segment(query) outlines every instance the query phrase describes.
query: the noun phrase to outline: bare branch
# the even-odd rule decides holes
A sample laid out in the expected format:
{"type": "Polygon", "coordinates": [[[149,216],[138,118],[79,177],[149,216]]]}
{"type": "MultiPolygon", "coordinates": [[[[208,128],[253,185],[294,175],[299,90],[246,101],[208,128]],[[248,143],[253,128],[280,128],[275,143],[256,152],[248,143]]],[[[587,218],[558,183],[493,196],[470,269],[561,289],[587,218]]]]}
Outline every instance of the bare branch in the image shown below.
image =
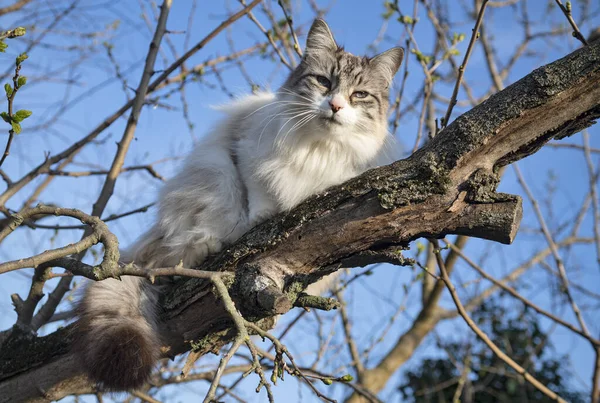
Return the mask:
{"type": "Polygon", "coordinates": [[[567,19],[569,23],[573,29],[573,36],[583,43],[583,44],[587,46],[589,44],[585,38],[581,33],[571,14],[571,5],[569,1],[567,3],[567,8],[563,5],[561,0],[555,0],[561,10],[567,19]]]}
{"type": "Polygon", "coordinates": [[[558,402],[565,403],[567,402],[540,382],[519,365],[495,345],[489,338],[473,321],[470,317],[462,304],[450,279],[439,250],[439,246],[435,239],[436,249],[435,251],[437,263],[441,273],[441,276],[448,289],[460,315],[464,319],[467,324],[475,333],[494,353],[498,357],[519,374],[526,380],[551,399],[558,402]]]}
{"type": "Polygon", "coordinates": [[[461,83],[467,64],[475,43],[479,35],[479,30],[482,23],[486,7],[489,0],[482,0],[481,5],[474,29],[473,27],[471,38],[463,60],[459,68],[455,86],[452,95],[450,102],[442,123],[442,128],[444,128],[448,125],[452,111],[456,103],[458,93],[461,83]]]}

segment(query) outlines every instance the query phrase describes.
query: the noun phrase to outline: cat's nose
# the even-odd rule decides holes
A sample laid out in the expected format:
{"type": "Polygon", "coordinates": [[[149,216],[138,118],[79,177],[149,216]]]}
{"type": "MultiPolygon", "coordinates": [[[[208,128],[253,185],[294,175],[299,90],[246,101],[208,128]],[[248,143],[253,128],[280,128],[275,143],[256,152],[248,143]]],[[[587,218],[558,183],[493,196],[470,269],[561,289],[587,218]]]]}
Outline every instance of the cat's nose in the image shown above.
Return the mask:
{"type": "Polygon", "coordinates": [[[338,112],[339,110],[343,109],[346,103],[342,96],[339,95],[335,95],[329,102],[331,109],[334,114],[338,112]]]}

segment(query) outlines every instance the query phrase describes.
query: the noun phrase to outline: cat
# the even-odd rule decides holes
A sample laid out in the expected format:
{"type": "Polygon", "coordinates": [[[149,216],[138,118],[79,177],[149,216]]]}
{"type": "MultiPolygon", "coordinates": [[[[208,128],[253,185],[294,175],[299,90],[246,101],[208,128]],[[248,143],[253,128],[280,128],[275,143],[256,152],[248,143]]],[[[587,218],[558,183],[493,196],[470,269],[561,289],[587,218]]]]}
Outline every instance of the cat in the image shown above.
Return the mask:
{"type": "MultiPolygon", "coordinates": [[[[397,160],[397,146],[387,127],[389,87],[403,60],[404,50],[397,47],[371,58],[352,55],[337,45],[327,24],[318,18],[310,28],[302,60],[276,93],[263,93],[244,97],[222,108],[227,117],[198,144],[187,158],[181,171],[166,183],[159,197],[157,223],[122,255],[122,260],[146,268],[174,266],[182,262],[184,267],[197,267],[209,255],[232,243],[252,227],[279,212],[288,211],[310,196],[358,175],[368,169],[397,160]]],[[[157,289],[144,278],[124,276],[121,281],[110,279],[90,284],[77,308],[79,319],[76,329],[76,352],[86,374],[104,390],[121,391],[141,387],[148,379],[155,364],[160,357],[160,325],[157,318],[157,289]]],[[[310,292],[319,293],[314,286],[310,292]]]]}

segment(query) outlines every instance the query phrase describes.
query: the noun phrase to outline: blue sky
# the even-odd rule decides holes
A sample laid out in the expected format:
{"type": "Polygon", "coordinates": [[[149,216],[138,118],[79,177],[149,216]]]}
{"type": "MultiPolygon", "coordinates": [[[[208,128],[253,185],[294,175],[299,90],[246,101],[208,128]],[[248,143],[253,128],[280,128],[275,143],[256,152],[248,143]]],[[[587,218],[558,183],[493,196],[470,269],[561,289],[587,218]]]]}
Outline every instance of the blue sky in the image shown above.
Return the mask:
{"type": "MultiPolygon", "coordinates": [[[[34,48],[22,70],[31,79],[16,101],[19,107],[33,110],[34,114],[24,125],[3,168],[13,179],[21,176],[42,160],[45,152],[56,153],[87,133],[126,101],[120,82],[114,79],[64,112],[50,130],[28,131],[28,125],[39,124],[54,113],[66,99],[73,100],[114,75],[114,69],[103,51],[85,53],[87,58],[76,71],[61,69],[77,59],[76,53],[51,47],[74,43],[89,44],[85,39],[74,39],[56,32],[45,37],[42,43],[50,45],[34,48]],[[52,76],[73,79],[78,83],[65,97],[63,83],[35,82],[40,71],[60,70],[52,76]]],[[[569,223],[584,199],[589,180],[583,154],[577,151],[545,148],[534,156],[519,163],[529,185],[539,199],[547,219],[554,223],[569,223]],[[544,203],[551,187],[557,188],[550,203],[544,203]]],[[[97,41],[109,41],[129,86],[137,87],[151,32],[140,17],[141,10],[138,1],[104,2],[81,0],[81,10],[63,29],[94,32],[119,19],[118,28],[97,41]]],[[[135,165],[183,155],[192,147],[192,137],[182,116],[178,95],[144,109],[125,166],[135,165]],[[167,110],[161,104],[168,104],[176,110],[167,110]]],[[[359,343],[367,344],[373,334],[368,330],[381,328],[403,297],[402,288],[415,274],[408,269],[384,265],[347,292],[349,307],[356,321],[355,330],[359,343]],[[373,298],[373,290],[379,290],[386,298],[373,298]]],[[[326,18],[338,42],[354,54],[363,54],[377,37],[381,27],[383,1],[335,0],[326,18]]],[[[473,240],[466,249],[477,260],[484,260],[486,270],[498,277],[545,245],[538,234],[527,231],[538,226],[528,201],[524,200],[524,220],[515,244],[508,246],[473,240]]],[[[204,79],[185,87],[196,138],[204,135],[220,116],[210,107],[230,100],[209,71],[204,79]]],[[[103,177],[82,178],[57,178],[40,201],[79,208],[89,212],[102,184],[103,177]]],[[[122,175],[105,214],[131,210],[153,201],[161,183],[143,173],[122,175]]],[[[22,230],[15,233],[0,247],[0,260],[9,260],[77,240],[81,234],[75,231],[56,235],[46,230],[22,230]]],[[[494,9],[486,14],[485,22],[499,59],[503,64],[523,39],[512,9],[494,9]]],[[[568,353],[574,373],[572,384],[588,390],[593,357],[587,343],[558,327],[552,337],[557,355],[568,353]]],[[[230,33],[237,51],[265,40],[262,34],[248,19],[242,19],[212,41],[189,61],[191,65],[231,52],[226,36],[230,33]]],[[[540,65],[561,57],[580,46],[572,37],[562,36],[533,43],[539,54],[519,60],[506,81],[508,85],[540,65]]],[[[77,157],[71,170],[85,170],[90,163],[103,168],[109,167],[126,120],[121,118],[100,137],[102,143],[88,148],[77,157]]],[[[596,291],[600,280],[594,247],[574,247],[564,257],[571,279],[596,291]]],[[[190,43],[194,44],[222,21],[230,10],[240,9],[237,1],[200,1],[195,11],[190,43]]],[[[25,297],[28,289],[30,270],[1,275],[0,285],[0,328],[5,329],[14,323],[15,317],[8,296],[16,292],[25,297]]],[[[537,268],[525,276],[524,295],[573,321],[570,310],[548,297],[547,290],[553,286],[542,269],[537,268]]],[[[285,78],[286,68],[271,61],[253,57],[244,62],[253,81],[265,89],[275,89],[285,78]]],[[[153,222],[153,210],[110,223],[124,247],[153,222]]],[[[466,76],[476,95],[485,94],[490,82],[481,48],[477,46],[468,65],[466,76]]],[[[236,95],[250,92],[250,87],[235,64],[227,64],[221,73],[228,90],[236,95]]],[[[297,356],[308,357],[315,342],[316,326],[314,322],[301,323],[298,330],[297,356]]],[[[167,28],[175,31],[185,30],[192,1],[174,1],[167,28]]],[[[414,57],[409,58],[409,75],[402,106],[406,105],[421,91],[422,75],[414,57]]],[[[404,44],[404,28],[392,17],[378,51],[404,44]]],[[[412,148],[418,121],[418,112],[402,117],[398,134],[408,150],[412,148]]],[[[428,54],[433,44],[431,27],[422,11],[414,33],[422,52],[428,54]]],[[[306,31],[313,15],[306,1],[292,1],[296,22],[306,31]]],[[[416,304],[409,304],[405,314],[399,318],[388,335],[390,342],[405,330],[416,311],[416,304]]],[[[461,321],[451,321],[437,327],[440,337],[460,337],[469,331],[461,321]]],[[[458,21],[457,31],[469,35],[473,22],[456,6],[449,9],[451,20],[458,21]]],[[[435,339],[429,336],[407,366],[415,365],[419,357],[442,354],[435,347],[435,339]]],[[[24,48],[24,42],[10,40],[8,54],[0,55],[1,71],[10,66],[14,55],[24,48]]],[[[545,30],[555,22],[565,25],[564,16],[553,10],[533,27],[534,32],[545,30]]],[[[164,401],[195,401],[206,385],[183,387],[185,393],[164,401]]],[[[500,191],[523,194],[509,167],[500,186],[500,191]]],[[[594,334],[599,335],[597,301],[591,300],[586,318],[594,334]]],[[[458,264],[455,280],[467,283],[475,278],[465,264],[458,264]]],[[[274,389],[280,398],[296,396],[296,387],[289,382],[274,389]]],[[[535,19],[546,11],[546,2],[529,2],[530,15],[535,19]]],[[[178,160],[156,165],[162,175],[169,177],[177,166],[178,160]]],[[[183,53],[184,34],[171,34],[171,38],[179,54],[183,53]]],[[[600,23],[598,14],[580,27],[585,34],[600,23]]],[[[592,222],[588,213],[582,227],[582,235],[591,236],[592,222]]],[[[253,396],[251,379],[243,393],[252,401],[262,401],[263,396],[253,396]]],[[[438,91],[447,98],[451,95],[452,84],[439,83],[438,91]]],[[[597,127],[589,130],[592,147],[600,147],[597,127]]],[[[9,201],[9,207],[18,209],[28,191],[9,201]]],[[[383,356],[390,345],[383,342],[374,351],[373,358],[383,356]]],[[[24,23],[9,16],[2,21],[3,28],[24,23]]],[[[401,11],[412,14],[412,2],[400,1],[401,11]]],[[[565,141],[582,145],[581,134],[565,141]]],[[[157,62],[157,70],[167,66],[161,54],[157,62]]],[[[467,41],[458,45],[460,62],[467,41]]],[[[446,295],[442,304],[451,308],[451,300],[446,295]]],[[[164,53],[171,62],[174,58],[165,46],[164,53]]],[[[453,117],[468,109],[456,107],[453,117]]],[[[420,298],[414,289],[408,300],[420,298]]],[[[269,2],[275,12],[279,12],[276,2],[269,2]]],[[[56,10],[64,9],[66,2],[60,2],[56,10]]],[[[40,33],[34,30],[28,34],[34,37],[40,33]]],[[[266,24],[263,13],[256,14],[266,24]]],[[[50,291],[56,281],[47,283],[50,291]]],[[[458,100],[466,99],[462,90],[458,100]]],[[[51,23],[50,13],[44,24],[51,23]]],[[[63,223],[67,220],[47,220],[63,223]]]]}

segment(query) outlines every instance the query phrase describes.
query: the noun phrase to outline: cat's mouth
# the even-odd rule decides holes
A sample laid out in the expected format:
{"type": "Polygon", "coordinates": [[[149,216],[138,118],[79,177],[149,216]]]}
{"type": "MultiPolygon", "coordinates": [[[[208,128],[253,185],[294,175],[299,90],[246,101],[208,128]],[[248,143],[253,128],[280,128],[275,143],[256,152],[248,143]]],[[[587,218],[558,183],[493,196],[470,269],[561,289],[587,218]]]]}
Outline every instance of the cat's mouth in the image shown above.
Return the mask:
{"type": "Polygon", "coordinates": [[[343,125],[343,123],[337,118],[335,114],[334,114],[330,116],[322,116],[321,119],[322,120],[326,122],[327,124],[336,125],[343,125]]]}

